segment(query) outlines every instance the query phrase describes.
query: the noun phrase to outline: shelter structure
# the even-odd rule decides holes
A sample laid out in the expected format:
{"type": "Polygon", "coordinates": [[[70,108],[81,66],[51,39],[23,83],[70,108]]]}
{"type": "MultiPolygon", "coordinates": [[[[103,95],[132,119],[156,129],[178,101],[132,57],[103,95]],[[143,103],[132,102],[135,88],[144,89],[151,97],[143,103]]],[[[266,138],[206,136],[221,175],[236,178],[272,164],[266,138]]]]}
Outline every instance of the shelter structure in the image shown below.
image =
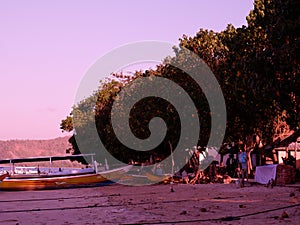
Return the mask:
{"type": "MultiPolygon", "coordinates": [[[[288,159],[292,159],[294,163],[293,165],[298,171],[300,168],[300,129],[298,129],[290,134],[290,135],[282,139],[283,138],[278,138],[273,142],[269,144],[264,147],[265,151],[272,155],[273,162],[276,164],[282,164],[286,163],[288,159]]],[[[291,163],[290,161],[287,162],[291,163]]]]}

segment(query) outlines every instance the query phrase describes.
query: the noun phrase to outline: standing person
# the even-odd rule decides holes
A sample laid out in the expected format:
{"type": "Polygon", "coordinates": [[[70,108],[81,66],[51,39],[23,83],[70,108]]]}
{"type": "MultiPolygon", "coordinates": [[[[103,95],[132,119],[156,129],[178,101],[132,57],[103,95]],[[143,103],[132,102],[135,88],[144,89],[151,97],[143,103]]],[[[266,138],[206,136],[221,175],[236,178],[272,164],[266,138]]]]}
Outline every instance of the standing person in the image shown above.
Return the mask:
{"type": "Polygon", "coordinates": [[[246,150],[246,145],[244,144],[242,144],[239,152],[238,157],[240,169],[240,175],[242,179],[241,183],[241,187],[244,187],[244,182],[245,182],[244,180],[246,176],[248,181],[248,158],[246,150]]]}
{"type": "Polygon", "coordinates": [[[262,147],[262,143],[260,138],[259,135],[254,135],[253,139],[254,141],[254,147],[252,152],[251,153],[251,158],[253,173],[255,172],[256,168],[256,166],[260,166],[261,165],[260,154],[260,150],[262,147]]]}
{"type": "Polygon", "coordinates": [[[248,165],[247,172],[247,176],[248,174],[247,180],[248,182],[248,178],[251,173],[253,170],[251,157],[251,153],[253,149],[253,147],[249,146],[251,147],[246,148],[247,160],[248,158],[247,163],[247,167],[248,165]]]}
{"type": "Polygon", "coordinates": [[[200,154],[200,153],[196,146],[194,149],[194,152],[192,158],[190,159],[190,163],[194,174],[194,178],[189,182],[192,184],[194,184],[200,179],[201,175],[199,168],[200,164],[200,158],[199,160],[200,154]]]}
{"type": "Polygon", "coordinates": [[[236,159],[235,161],[234,156],[233,154],[229,154],[229,156],[227,160],[226,161],[226,166],[227,174],[231,177],[233,177],[235,173],[236,165],[236,159]]]}

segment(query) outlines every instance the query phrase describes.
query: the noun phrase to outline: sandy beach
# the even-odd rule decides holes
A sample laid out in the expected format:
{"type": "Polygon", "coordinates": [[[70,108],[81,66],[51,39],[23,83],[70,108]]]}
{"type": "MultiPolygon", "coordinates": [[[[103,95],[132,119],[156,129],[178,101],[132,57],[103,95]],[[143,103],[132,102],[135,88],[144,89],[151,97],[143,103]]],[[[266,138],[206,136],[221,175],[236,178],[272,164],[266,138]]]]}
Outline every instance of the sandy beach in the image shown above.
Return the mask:
{"type": "Polygon", "coordinates": [[[52,225],[89,224],[299,224],[300,218],[300,184],[296,185],[281,187],[268,188],[262,185],[247,183],[245,188],[238,188],[236,184],[203,184],[197,185],[175,184],[173,193],[170,184],[165,184],[136,187],[117,184],[106,186],[90,188],[32,191],[8,192],[0,192],[0,224],[28,225],[37,224],[52,225]]]}

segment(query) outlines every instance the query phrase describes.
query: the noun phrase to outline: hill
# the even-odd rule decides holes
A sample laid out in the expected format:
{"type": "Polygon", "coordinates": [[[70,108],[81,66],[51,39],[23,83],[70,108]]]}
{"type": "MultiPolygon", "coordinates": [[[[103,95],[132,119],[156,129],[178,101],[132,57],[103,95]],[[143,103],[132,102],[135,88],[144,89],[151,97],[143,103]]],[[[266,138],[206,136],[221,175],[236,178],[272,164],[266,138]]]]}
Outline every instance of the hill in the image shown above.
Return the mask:
{"type": "MultiPolygon", "coordinates": [[[[67,137],[59,137],[54,139],[44,140],[14,140],[0,141],[0,158],[2,159],[19,158],[26,157],[45,156],[49,156],[66,155],[66,149],[72,147],[68,141],[70,137],[66,136],[67,137]]],[[[71,162],[67,161],[65,162],[55,162],[54,167],[56,163],[60,166],[83,166],[76,162],[71,162]]],[[[43,165],[45,163],[39,163],[39,165],[43,165]]],[[[28,164],[30,163],[25,163],[28,164]]]]}

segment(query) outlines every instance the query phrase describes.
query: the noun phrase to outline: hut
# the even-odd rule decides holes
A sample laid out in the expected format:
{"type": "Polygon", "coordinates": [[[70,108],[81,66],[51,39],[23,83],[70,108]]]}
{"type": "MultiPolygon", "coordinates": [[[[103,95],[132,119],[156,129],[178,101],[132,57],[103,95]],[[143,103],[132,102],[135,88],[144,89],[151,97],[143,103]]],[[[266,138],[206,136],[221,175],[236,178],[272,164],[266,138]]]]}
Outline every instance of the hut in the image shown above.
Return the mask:
{"type": "Polygon", "coordinates": [[[273,142],[269,144],[264,147],[265,151],[266,152],[272,157],[273,161],[273,163],[278,164],[283,164],[285,160],[285,159],[289,158],[294,157],[295,163],[295,168],[298,169],[300,168],[300,129],[298,129],[290,134],[289,136],[282,138],[278,138],[273,142]]]}
{"type": "Polygon", "coordinates": [[[290,132],[290,135],[283,138],[278,138],[273,142],[265,146],[264,149],[272,159],[274,164],[279,164],[279,167],[277,167],[277,175],[278,183],[283,183],[281,184],[289,183],[289,180],[293,181],[295,174],[299,179],[300,175],[300,129],[290,132]]]}

